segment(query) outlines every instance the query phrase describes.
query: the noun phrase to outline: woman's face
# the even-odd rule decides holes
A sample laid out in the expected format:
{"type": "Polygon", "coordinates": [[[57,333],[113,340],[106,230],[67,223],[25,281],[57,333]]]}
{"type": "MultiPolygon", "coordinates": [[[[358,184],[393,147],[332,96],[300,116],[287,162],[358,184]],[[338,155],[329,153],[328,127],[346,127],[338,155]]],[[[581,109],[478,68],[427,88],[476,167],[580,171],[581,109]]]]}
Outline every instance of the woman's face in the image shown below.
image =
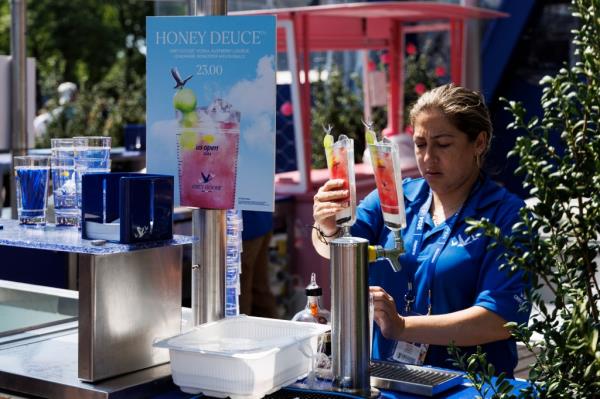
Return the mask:
{"type": "Polygon", "coordinates": [[[421,111],[415,119],[414,128],[414,137],[415,153],[419,170],[433,191],[441,195],[459,190],[465,186],[473,177],[479,173],[479,167],[477,163],[477,157],[482,154],[485,147],[485,133],[481,132],[475,141],[469,141],[467,134],[454,127],[440,111],[435,109],[421,111]]]}

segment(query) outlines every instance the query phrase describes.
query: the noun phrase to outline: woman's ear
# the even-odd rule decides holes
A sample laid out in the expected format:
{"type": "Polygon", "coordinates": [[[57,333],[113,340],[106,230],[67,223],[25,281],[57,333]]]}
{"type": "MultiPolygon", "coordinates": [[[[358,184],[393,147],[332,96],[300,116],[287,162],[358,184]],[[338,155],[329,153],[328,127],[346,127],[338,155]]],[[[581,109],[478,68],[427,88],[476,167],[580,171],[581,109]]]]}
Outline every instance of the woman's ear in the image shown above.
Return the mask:
{"type": "Polygon", "coordinates": [[[479,156],[483,155],[486,149],[488,140],[488,133],[484,131],[481,131],[478,135],[475,141],[475,144],[478,157],[479,156]]]}

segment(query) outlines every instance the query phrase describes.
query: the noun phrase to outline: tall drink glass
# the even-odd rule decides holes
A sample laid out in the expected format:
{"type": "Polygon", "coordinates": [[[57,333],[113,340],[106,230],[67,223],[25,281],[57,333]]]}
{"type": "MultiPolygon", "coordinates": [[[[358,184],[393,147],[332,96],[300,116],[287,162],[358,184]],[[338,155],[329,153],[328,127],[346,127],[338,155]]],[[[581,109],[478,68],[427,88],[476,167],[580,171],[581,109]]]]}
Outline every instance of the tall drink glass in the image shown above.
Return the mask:
{"type": "Polygon", "coordinates": [[[51,161],[52,169],[52,179],[54,206],[56,224],[64,226],[78,226],[80,218],[80,209],[77,204],[76,180],[74,158],[70,157],[52,157],[51,161]]]}
{"type": "Polygon", "coordinates": [[[51,138],[51,156],[54,158],[74,158],[74,142],[73,138],[51,138]]]}
{"type": "Polygon", "coordinates": [[[400,163],[398,151],[394,144],[386,138],[378,142],[376,141],[368,144],[374,175],[379,196],[385,225],[393,231],[400,230],[406,226],[406,221],[404,204],[400,163]]]}
{"type": "Polygon", "coordinates": [[[46,210],[48,189],[49,165],[49,157],[45,156],[18,156],[14,158],[14,170],[16,182],[17,209],[19,222],[24,225],[42,226],[46,224],[46,210]]]}
{"type": "Polygon", "coordinates": [[[346,234],[349,228],[354,224],[356,216],[356,192],[354,162],[354,145],[353,140],[344,135],[339,136],[338,141],[334,142],[332,136],[327,133],[324,143],[326,152],[327,162],[331,178],[344,180],[343,188],[349,191],[347,207],[340,211],[336,215],[336,224],[344,229],[346,234]]]}
{"type": "Polygon", "coordinates": [[[66,226],[79,226],[80,210],[77,205],[74,152],[74,140],[71,138],[52,138],[51,145],[52,187],[55,215],[55,221],[57,225],[66,226]]]}

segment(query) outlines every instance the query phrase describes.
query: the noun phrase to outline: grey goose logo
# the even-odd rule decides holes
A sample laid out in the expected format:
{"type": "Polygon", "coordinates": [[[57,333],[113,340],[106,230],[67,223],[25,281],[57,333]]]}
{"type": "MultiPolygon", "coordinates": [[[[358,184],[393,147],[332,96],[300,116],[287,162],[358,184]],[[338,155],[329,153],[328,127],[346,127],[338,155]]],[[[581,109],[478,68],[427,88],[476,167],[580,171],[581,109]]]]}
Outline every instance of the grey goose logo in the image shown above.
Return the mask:
{"type": "Polygon", "coordinates": [[[463,236],[462,234],[458,234],[457,237],[453,237],[450,241],[450,245],[454,247],[464,247],[474,242],[479,239],[480,235],[480,234],[473,235],[467,236],[463,236]]]}

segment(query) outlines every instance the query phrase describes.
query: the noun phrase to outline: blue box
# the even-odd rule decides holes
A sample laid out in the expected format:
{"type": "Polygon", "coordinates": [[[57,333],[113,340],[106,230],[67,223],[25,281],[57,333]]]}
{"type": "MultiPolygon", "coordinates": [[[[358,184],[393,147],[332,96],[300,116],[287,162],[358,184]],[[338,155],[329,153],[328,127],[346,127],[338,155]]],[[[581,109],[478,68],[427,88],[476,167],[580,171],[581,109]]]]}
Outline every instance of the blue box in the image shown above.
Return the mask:
{"type": "Polygon", "coordinates": [[[124,126],[124,146],[126,151],[146,151],[146,126],[139,124],[129,124],[124,126]]]}
{"type": "Polygon", "coordinates": [[[172,239],[173,235],[172,228],[174,181],[173,176],[137,173],[99,173],[82,175],[82,218],[81,222],[82,238],[87,239],[103,239],[127,244],[148,241],[172,239]]]}

